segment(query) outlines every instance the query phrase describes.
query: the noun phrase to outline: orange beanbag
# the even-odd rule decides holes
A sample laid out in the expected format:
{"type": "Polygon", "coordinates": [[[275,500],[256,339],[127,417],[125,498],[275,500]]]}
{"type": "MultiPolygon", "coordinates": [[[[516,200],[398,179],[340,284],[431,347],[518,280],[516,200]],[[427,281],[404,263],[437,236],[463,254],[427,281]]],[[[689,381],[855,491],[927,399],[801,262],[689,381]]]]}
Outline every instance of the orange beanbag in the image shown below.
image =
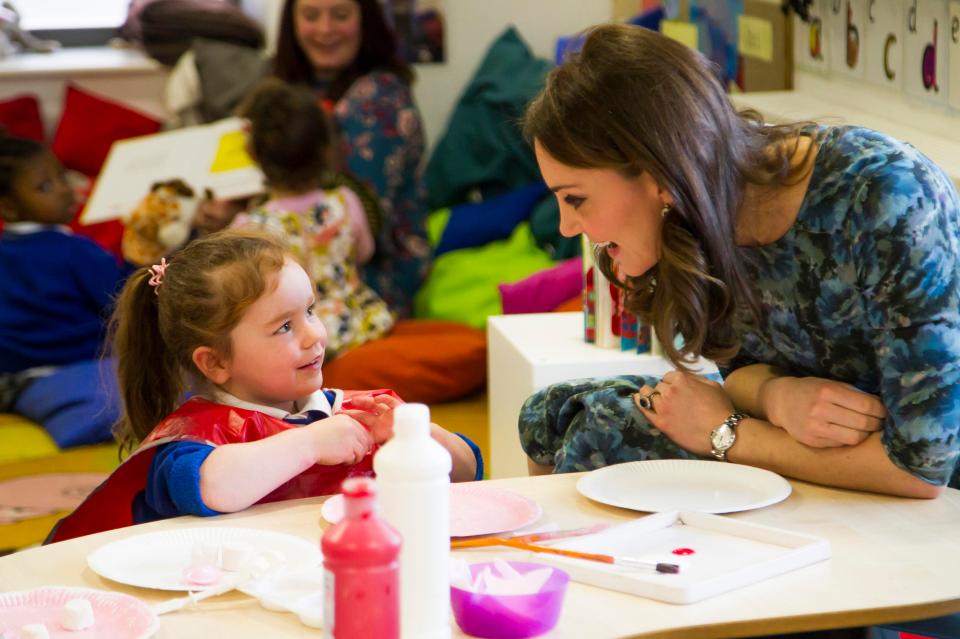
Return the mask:
{"type": "Polygon", "coordinates": [[[455,322],[432,320],[401,320],[388,335],[350,350],[324,365],[324,387],[354,389],[391,388],[406,401],[432,403],[450,401],[470,394],[483,388],[486,382],[486,337],[483,331],[455,322]]]}

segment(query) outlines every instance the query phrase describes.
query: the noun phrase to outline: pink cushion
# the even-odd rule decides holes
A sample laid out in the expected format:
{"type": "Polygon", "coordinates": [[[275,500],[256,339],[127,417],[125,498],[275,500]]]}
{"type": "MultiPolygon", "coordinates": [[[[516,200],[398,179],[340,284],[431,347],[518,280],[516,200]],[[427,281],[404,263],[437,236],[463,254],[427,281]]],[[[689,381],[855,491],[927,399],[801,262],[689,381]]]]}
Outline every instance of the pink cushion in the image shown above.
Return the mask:
{"type": "Polygon", "coordinates": [[[0,102],[0,122],[7,135],[33,139],[41,142],[45,139],[39,103],[35,95],[22,95],[0,102]]]}
{"type": "Polygon", "coordinates": [[[162,122],[123,105],[98,96],[73,86],[68,86],[62,114],[52,146],[53,151],[65,166],[92,177],[98,174],[113,143],[118,140],[159,132],[162,122]]]}
{"type": "Polygon", "coordinates": [[[576,257],[564,261],[548,269],[541,271],[515,283],[502,284],[498,286],[501,295],[503,314],[549,312],[554,310],[561,304],[579,295],[582,288],[582,266],[580,257],[576,257]]]}

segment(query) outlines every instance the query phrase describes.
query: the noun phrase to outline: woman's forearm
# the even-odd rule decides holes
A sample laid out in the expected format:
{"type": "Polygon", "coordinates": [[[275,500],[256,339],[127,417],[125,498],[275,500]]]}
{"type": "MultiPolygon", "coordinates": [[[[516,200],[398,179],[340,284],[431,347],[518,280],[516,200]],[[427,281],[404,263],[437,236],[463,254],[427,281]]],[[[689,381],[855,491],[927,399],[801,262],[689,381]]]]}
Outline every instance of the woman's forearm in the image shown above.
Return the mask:
{"type": "Polygon", "coordinates": [[[780,376],[774,367],[767,364],[754,364],[735,370],[724,379],[724,389],[737,410],[758,418],[768,419],[764,405],[762,394],[766,383],[780,376]]]}
{"type": "Polygon", "coordinates": [[[824,448],[813,448],[800,443],[791,437],[786,431],[760,419],[749,418],[740,422],[736,443],[728,452],[729,459],[734,462],[763,468],[794,478],[825,485],[914,498],[935,498],[943,491],[943,487],[930,484],[910,474],[891,461],[882,445],[880,433],[874,433],[859,445],[824,448]]]}

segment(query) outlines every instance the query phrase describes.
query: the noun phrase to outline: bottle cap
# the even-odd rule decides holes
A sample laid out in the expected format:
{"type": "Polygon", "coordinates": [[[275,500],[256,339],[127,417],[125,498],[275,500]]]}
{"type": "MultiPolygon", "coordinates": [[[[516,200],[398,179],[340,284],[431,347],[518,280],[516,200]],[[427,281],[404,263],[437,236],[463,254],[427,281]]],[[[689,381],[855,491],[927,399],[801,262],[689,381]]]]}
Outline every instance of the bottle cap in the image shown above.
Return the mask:
{"type": "Polygon", "coordinates": [[[377,492],[375,480],[364,477],[348,478],[342,483],[341,488],[344,498],[344,509],[345,517],[349,519],[369,517],[376,509],[376,496],[377,492]]]}
{"type": "Polygon", "coordinates": [[[395,409],[395,413],[394,430],[395,436],[403,438],[414,437],[429,437],[430,431],[430,412],[427,405],[419,403],[408,403],[400,406],[395,409]]]}

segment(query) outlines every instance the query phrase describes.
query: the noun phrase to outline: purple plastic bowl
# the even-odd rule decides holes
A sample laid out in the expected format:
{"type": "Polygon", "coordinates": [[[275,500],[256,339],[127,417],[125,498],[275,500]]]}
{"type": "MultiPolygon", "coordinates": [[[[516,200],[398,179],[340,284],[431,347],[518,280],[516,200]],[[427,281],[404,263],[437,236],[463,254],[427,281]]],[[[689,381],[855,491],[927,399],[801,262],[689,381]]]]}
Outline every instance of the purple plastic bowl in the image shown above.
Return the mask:
{"type": "MultiPolygon", "coordinates": [[[[451,586],[451,604],[457,624],[468,635],[490,639],[520,639],[537,636],[550,631],[557,623],[570,576],[564,571],[543,564],[511,561],[510,565],[521,574],[542,568],[551,568],[553,572],[540,592],[523,595],[497,595],[479,594],[451,586]]],[[[470,565],[471,575],[475,577],[487,566],[493,567],[492,561],[470,565]]]]}

